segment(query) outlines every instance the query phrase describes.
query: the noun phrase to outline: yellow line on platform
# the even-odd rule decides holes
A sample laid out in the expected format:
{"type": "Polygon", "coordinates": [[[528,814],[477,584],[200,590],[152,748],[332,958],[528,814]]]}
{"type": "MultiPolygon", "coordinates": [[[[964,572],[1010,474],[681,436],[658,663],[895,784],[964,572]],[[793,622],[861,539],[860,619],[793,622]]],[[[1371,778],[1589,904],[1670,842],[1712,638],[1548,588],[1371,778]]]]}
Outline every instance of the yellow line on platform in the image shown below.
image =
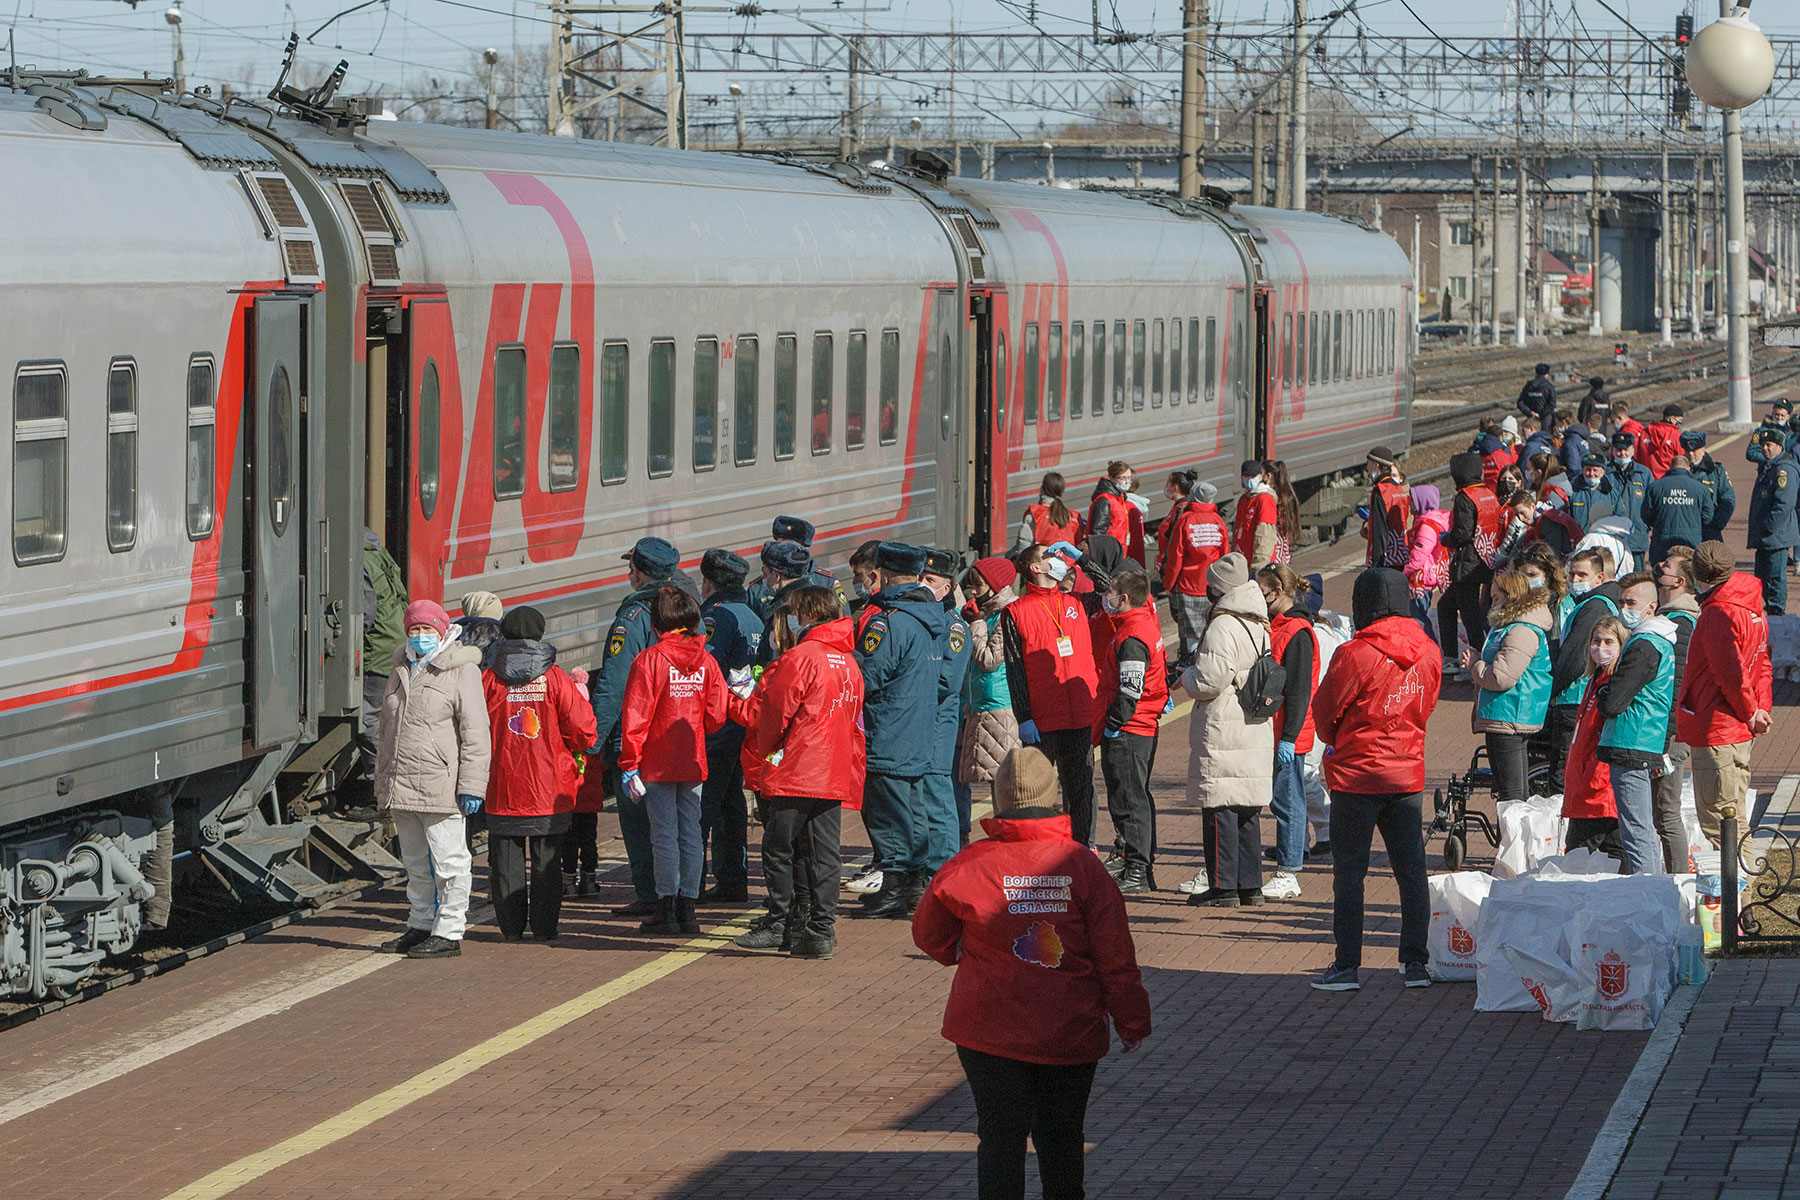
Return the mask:
{"type": "Polygon", "coordinates": [[[640,990],[729,943],[730,937],[747,926],[753,914],[748,913],[710,930],[646,964],[494,1036],[274,1146],[231,1163],[170,1194],[165,1200],[211,1200],[228,1194],[281,1167],[335,1143],[610,1004],[640,990]]]}

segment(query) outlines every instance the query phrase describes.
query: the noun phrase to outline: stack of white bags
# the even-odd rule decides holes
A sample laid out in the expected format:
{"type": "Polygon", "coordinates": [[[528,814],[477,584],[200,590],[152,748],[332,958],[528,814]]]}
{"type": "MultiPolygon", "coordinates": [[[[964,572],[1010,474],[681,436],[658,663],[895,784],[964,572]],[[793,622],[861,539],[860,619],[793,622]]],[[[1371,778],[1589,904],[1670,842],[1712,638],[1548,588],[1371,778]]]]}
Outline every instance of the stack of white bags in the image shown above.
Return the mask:
{"type": "MultiPolygon", "coordinates": [[[[1467,870],[1431,878],[1430,973],[1439,981],[1475,981],[1477,1011],[1540,1011],[1545,1020],[1574,1023],[1580,1029],[1647,1029],[1654,1026],[1677,978],[1678,965],[1700,958],[1694,875],[1619,875],[1615,858],[1583,849],[1561,856],[1565,830],[1560,797],[1536,797],[1498,806],[1501,841],[1492,875],[1467,870]]],[[[1688,838],[1708,850],[1694,821],[1688,838]]]]}

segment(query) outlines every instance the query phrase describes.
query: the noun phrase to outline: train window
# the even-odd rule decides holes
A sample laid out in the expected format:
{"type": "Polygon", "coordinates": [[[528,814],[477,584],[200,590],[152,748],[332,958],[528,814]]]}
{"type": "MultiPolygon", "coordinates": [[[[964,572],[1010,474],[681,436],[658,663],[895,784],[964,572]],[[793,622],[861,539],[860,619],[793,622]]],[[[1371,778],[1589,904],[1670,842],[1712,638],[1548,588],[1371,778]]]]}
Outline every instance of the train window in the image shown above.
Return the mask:
{"type": "Polygon", "coordinates": [[[1063,349],[1063,327],[1061,322],[1052,322],[1049,327],[1048,358],[1048,379],[1046,419],[1053,422],[1061,421],[1063,414],[1064,376],[1063,349]]]}
{"type": "Polygon", "coordinates": [[[814,455],[829,453],[832,445],[832,393],[834,358],[833,334],[827,332],[816,332],[812,347],[811,392],[811,450],[814,455]]]}
{"type": "Polygon", "coordinates": [[[1181,318],[1173,318],[1169,324],[1168,367],[1168,394],[1171,407],[1179,404],[1181,400],[1181,380],[1183,325],[1181,318]]]}
{"type": "Polygon", "coordinates": [[[292,453],[294,419],[291,383],[287,366],[278,360],[270,378],[266,417],[268,437],[267,458],[269,466],[269,517],[271,529],[276,537],[284,535],[291,515],[293,470],[292,453]]]}
{"type": "Polygon", "coordinates": [[[1307,342],[1308,324],[1307,313],[1303,311],[1295,314],[1295,328],[1293,342],[1295,360],[1294,364],[1293,379],[1296,385],[1304,386],[1306,382],[1307,360],[1307,342]]]}
{"type": "Polygon", "coordinates": [[[719,375],[719,343],[715,337],[696,338],[693,365],[693,471],[698,472],[710,471],[715,467],[717,459],[717,430],[719,375]]]}
{"type": "Polygon", "coordinates": [[[1369,374],[1371,354],[1369,310],[1362,310],[1357,313],[1356,366],[1356,373],[1359,378],[1369,374]]]}
{"type": "Polygon", "coordinates": [[[758,454],[758,420],[760,375],[759,368],[759,341],[756,336],[745,334],[735,338],[734,354],[734,463],[743,466],[754,464],[758,454]]]}
{"type": "Polygon", "coordinates": [[[1151,399],[1152,407],[1161,408],[1163,401],[1166,348],[1165,341],[1166,335],[1165,322],[1161,319],[1156,319],[1152,324],[1151,355],[1151,399]]]}
{"type": "Polygon", "coordinates": [[[1097,418],[1104,414],[1107,388],[1106,339],[1106,322],[1096,320],[1092,326],[1091,348],[1093,361],[1091,379],[1090,415],[1097,418]]]}
{"type": "Polygon", "coordinates": [[[775,358],[774,401],[774,457],[779,461],[793,458],[795,452],[797,415],[797,334],[782,334],[777,337],[775,358]]]}
{"type": "Polygon", "coordinates": [[[1038,323],[1028,321],[1024,328],[1022,359],[1021,363],[1024,381],[1023,402],[1023,420],[1026,425],[1034,425],[1038,421],[1041,397],[1040,344],[1038,323]]]}
{"type": "Polygon", "coordinates": [[[852,330],[848,336],[846,355],[846,416],[845,421],[846,447],[850,451],[864,447],[867,402],[868,374],[868,351],[866,330],[852,330]]]}
{"type": "Polygon", "coordinates": [[[1332,377],[1334,381],[1341,381],[1345,376],[1344,365],[1344,315],[1342,311],[1333,312],[1332,331],[1333,357],[1332,377]]]}
{"type": "Polygon", "coordinates": [[[1216,402],[1219,371],[1217,355],[1217,318],[1208,317],[1205,324],[1205,359],[1204,398],[1208,404],[1216,402]]]}
{"type": "Polygon", "coordinates": [[[1320,383],[1320,365],[1322,357],[1320,350],[1321,326],[1318,313],[1312,312],[1308,320],[1307,361],[1308,369],[1305,377],[1310,384],[1320,383]]]}
{"type": "Polygon", "coordinates": [[[899,371],[899,330],[886,328],[881,337],[880,383],[878,439],[881,445],[891,445],[897,440],[900,386],[899,371]]]}
{"type": "Polygon", "coordinates": [[[1132,406],[1134,410],[1142,409],[1145,403],[1147,342],[1146,322],[1140,319],[1133,322],[1132,331],[1132,406]]]}
{"type": "Polygon", "coordinates": [[[1115,413],[1124,412],[1127,383],[1127,324],[1124,320],[1114,321],[1113,340],[1113,403],[1112,408],[1115,413]]]}
{"type": "Polygon", "coordinates": [[[955,386],[954,351],[950,336],[946,333],[940,338],[939,355],[940,368],[938,374],[940,418],[940,436],[947,441],[953,434],[956,390],[955,386]]]}
{"type": "Polygon", "coordinates": [[[525,451],[524,402],[527,356],[524,346],[501,346],[496,351],[494,374],[493,492],[496,499],[515,498],[523,495],[525,451]]]}
{"type": "Polygon", "coordinates": [[[1008,357],[1007,340],[1003,330],[996,335],[996,343],[994,375],[994,404],[997,424],[1003,432],[1006,427],[1007,409],[1009,400],[1008,385],[1010,361],[1008,357]]]}
{"type": "Polygon", "coordinates": [[[14,382],[13,536],[15,562],[20,565],[60,560],[65,553],[66,539],[68,432],[66,367],[59,363],[21,365],[14,382]]]}
{"type": "Polygon", "coordinates": [[[187,378],[186,517],[188,537],[196,541],[211,537],[215,522],[215,488],[216,402],[214,388],[214,362],[210,355],[195,355],[190,360],[187,378]]]}
{"type": "Polygon", "coordinates": [[[623,340],[603,343],[600,367],[601,395],[601,481],[603,485],[619,484],[626,479],[628,461],[629,347],[623,340]]]}
{"type": "Polygon", "coordinates": [[[560,492],[574,489],[578,484],[581,456],[579,416],[581,366],[579,345],[559,344],[552,346],[546,420],[548,431],[548,491],[560,492]]]}
{"type": "Polygon", "coordinates": [[[667,477],[673,473],[674,455],[674,410],[676,383],[676,342],[672,339],[655,339],[650,342],[648,363],[647,462],[647,475],[651,478],[667,477]]]}
{"type": "Polygon", "coordinates": [[[107,415],[107,543],[111,552],[128,551],[135,543],[137,528],[137,460],[138,418],[136,365],[131,359],[114,359],[109,369],[107,415]]]}
{"type": "Polygon", "coordinates": [[[419,504],[422,516],[428,520],[433,516],[440,492],[441,462],[441,384],[434,358],[428,357],[422,370],[418,404],[416,410],[418,425],[418,448],[417,457],[419,504]]]}
{"type": "Polygon", "coordinates": [[[1086,333],[1084,323],[1074,321],[1069,328],[1068,361],[1068,378],[1069,416],[1073,419],[1082,418],[1086,392],[1086,333]]]}
{"type": "Polygon", "coordinates": [[[1188,323],[1188,357],[1189,363],[1188,394],[1189,404],[1199,402],[1202,385],[1208,388],[1212,387],[1210,354],[1203,373],[1202,369],[1200,323],[1198,318],[1191,318],[1188,323]]]}
{"type": "Polygon", "coordinates": [[[1283,325],[1281,359],[1281,380],[1284,386],[1291,388],[1294,382],[1294,321],[1292,312],[1283,316],[1283,325]]]}

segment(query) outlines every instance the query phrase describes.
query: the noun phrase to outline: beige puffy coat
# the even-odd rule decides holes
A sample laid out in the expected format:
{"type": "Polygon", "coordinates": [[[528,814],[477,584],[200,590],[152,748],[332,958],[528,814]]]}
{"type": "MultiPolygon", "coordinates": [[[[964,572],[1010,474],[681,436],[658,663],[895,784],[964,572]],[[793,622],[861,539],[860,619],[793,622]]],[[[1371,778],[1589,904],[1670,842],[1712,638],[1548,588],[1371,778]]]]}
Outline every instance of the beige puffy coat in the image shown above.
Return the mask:
{"type": "MultiPolygon", "coordinates": [[[[1555,623],[1543,590],[1527,591],[1490,614],[1490,629],[1497,629],[1510,624],[1492,663],[1485,662],[1478,652],[1469,668],[1471,679],[1478,688],[1496,692],[1508,691],[1517,684],[1531,663],[1541,645],[1546,646],[1555,623]],[[1542,632],[1542,637],[1532,632],[1532,627],[1542,632]]],[[[1542,729],[1542,723],[1515,723],[1475,717],[1478,705],[1471,705],[1471,728],[1478,733],[1535,733],[1542,729]]]]}
{"type": "Polygon", "coordinates": [[[376,798],[380,808],[439,814],[458,813],[457,795],[486,796],[491,754],[490,724],[479,670],[480,652],[473,647],[454,642],[430,658],[416,675],[403,647],[397,652],[382,703],[375,775],[376,798]]]}
{"type": "Polygon", "coordinates": [[[1188,800],[1205,808],[1266,806],[1271,802],[1275,737],[1274,721],[1247,724],[1237,693],[1259,655],[1269,650],[1266,603],[1254,579],[1226,591],[1215,608],[1207,624],[1195,662],[1184,672],[1180,683],[1196,703],[1189,723],[1190,745],[1188,800]]]}
{"type": "MultiPolygon", "coordinates": [[[[965,784],[991,783],[1001,760],[1020,744],[1016,717],[1010,705],[984,711],[971,710],[965,714],[959,737],[956,778],[965,784]]],[[[971,622],[972,648],[969,671],[984,673],[1004,668],[1003,638],[998,617],[999,611],[1016,598],[1011,587],[1001,591],[994,602],[983,608],[983,616],[971,622]]]]}

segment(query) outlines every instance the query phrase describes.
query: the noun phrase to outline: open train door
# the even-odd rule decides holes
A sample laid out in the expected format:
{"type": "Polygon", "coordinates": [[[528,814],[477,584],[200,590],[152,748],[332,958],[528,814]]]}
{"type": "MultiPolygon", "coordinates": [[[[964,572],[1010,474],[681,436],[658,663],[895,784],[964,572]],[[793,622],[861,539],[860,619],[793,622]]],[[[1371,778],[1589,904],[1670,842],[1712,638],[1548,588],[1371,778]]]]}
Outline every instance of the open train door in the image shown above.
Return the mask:
{"type": "Polygon", "coordinates": [[[244,418],[251,480],[245,524],[252,548],[247,617],[252,648],[251,683],[253,738],[260,749],[295,741],[302,730],[301,628],[304,599],[302,577],[306,523],[299,511],[303,494],[296,452],[301,444],[299,414],[307,383],[302,298],[272,295],[255,301],[250,403],[244,418]]]}
{"type": "Polygon", "coordinates": [[[1004,456],[995,454],[999,440],[994,399],[996,354],[993,340],[995,323],[992,297],[987,294],[971,294],[969,302],[968,342],[973,351],[968,391],[973,398],[975,440],[972,471],[973,493],[969,546],[979,557],[995,553],[994,531],[1005,527],[1005,479],[1004,456]]]}
{"type": "Polygon", "coordinates": [[[1260,286],[1254,289],[1252,335],[1253,365],[1253,413],[1249,457],[1267,461],[1272,444],[1273,394],[1272,369],[1278,346],[1274,332],[1269,289],[1260,286]]]}
{"type": "Polygon", "coordinates": [[[960,358],[957,350],[960,336],[956,291],[947,288],[936,290],[930,310],[925,379],[920,402],[932,433],[920,439],[923,445],[935,445],[936,465],[935,545],[953,548],[961,543],[960,530],[964,527],[965,419],[957,400],[962,395],[960,358]]]}

